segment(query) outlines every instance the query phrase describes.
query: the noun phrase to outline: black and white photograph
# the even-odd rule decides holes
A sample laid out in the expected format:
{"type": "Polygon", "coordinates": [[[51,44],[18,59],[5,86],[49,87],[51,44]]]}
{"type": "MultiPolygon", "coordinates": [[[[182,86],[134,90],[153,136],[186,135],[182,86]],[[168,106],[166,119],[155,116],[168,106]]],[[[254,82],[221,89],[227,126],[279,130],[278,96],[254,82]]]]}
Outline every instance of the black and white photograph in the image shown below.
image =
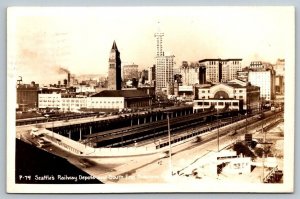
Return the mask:
{"type": "Polygon", "coordinates": [[[295,9],[291,6],[210,6],[172,7],[10,7],[7,11],[7,193],[130,193],[233,192],[291,193],[294,189],[295,39],[295,9]]]}

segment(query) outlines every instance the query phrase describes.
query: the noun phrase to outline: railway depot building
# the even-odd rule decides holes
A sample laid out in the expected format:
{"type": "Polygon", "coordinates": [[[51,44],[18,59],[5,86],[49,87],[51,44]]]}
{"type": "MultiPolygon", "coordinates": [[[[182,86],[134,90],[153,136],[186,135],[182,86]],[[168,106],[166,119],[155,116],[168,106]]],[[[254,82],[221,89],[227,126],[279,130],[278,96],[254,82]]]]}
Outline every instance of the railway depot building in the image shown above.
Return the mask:
{"type": "Polygon", "coordinates": [[[86,103],[97,108],[105,108],[117,109],[130,108],[147,107],[151,106],[152,102],[152,98],[147,94],[144,92],[140,90],[105,90],[90,97],[91,102],[86,103]]]}
{"type": "Polygon", "coordinates": [[[31,82],[31,84],[18,84],[17,87],[17,108],[18,108],[23,111],[27,110],[31,108],[37,108],[38,102],[38,97],[39,85],[34,82],[31,82]]]}
{"type": "Polygon", "coordinates": [[[211,84],[200,85],[196,88],[198,94],[193,102],[193,108],[194,112],[196,112],[211,108],[213,107],[217,109],[229,109],[246,110],[250,109],[254,110],[260,108],[260,87],[250,85],[248,82],[244,82],[240,80],[235,79],[227,83],[211,84]]]}
{"type": "Polygon", "coordinates": [[[38,94],[38,105],[39,109],[57,109],[65,112],[68,111],[77,111],[81,109],[105,109],[120,110],[126,108],[131,108],[146,107],[151,106],[152,102],[152,98],[148,94],[143,91],[139,90],[106,90],[101,92],[100,92],[89,97],[84,96],[78,97],[65,97],[60,93],[55,92],[51,93],[42,93],[38,94]]]}

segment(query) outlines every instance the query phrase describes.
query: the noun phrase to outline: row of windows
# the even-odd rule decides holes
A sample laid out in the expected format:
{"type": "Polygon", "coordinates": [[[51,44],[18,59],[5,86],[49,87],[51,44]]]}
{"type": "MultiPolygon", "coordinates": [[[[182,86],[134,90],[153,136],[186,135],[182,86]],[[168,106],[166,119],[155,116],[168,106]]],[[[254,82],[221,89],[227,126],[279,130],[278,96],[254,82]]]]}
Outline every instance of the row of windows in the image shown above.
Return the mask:
{"type": "Polygon", "coordinates": [[[39,100],[39,102],[52,102],[52,103],[56,102],[60,102],[60,100],[39,100]]]}
{"type": "Polygon", "coordinates": [[[61,106],[58,104],[39,104],[39,108],[46,107],[53,107],[56,108],[61,106]]]}
{"type": "Polygon", "coordinates": [[[62,100],[62,102],[66,102],[69,103],[70,101],[73,102],[80,103],[78,102],[84,101],[86,100],[75,100],[71,99],[73,100],[62,100]]]}
{"type": "MultiPolygon", "coordinates": [[[[202,93],[205,93],[205,90],[202,90],[202,93]]],[[[210,90],[207,90],[207,93],[210,93],[210,90]]]]}
{"type": "MultiPolygon", "coordinates": [[[[228,105],[232,104],[232,106],[238,106],[239,103],[238,102],[211,102],[211,106],[212,105],[224,105],[224,103],[226,104],[230,104],[228,105]]],[[[199,102],[196,104],[201,105],[207,106],[210,105],[210,103],[208,102],[199,102]]]]}
{"type": "Polygon", "coordinates": [[[92,101],[92,104],[96,103],[94,104],[101,103],[99,104],[104,103],[113,103],[111,104],[118,103],[122,103],[122,101],[114,101],[110,102],[112,101],[106,101],[108,102],[104,101],[103,102],[101,101],[94,101],[96,102],[92,101]]]}
{"type": "Polygon", "coordinates": [[[121,105],[98,105],[100,106],[96,106],[88,107],[89,108],[120,108],[124,107],[121,105]]]}
{"type": "MultiPolygon", "coordinates": [[[[243,99],[245,97],[243,96],[234,96],[234,100],[235,99],[239,98],[237,99],[243,99]]],[[[207,99],[205,98],[210,99],[210,96],[202,96],[201,99],[207,99]]]]}
{"type": "Polygon", "coordinates": [[[86,106],[86,104],[82,104],[84,103],[80,104],[62,104],[62,106],[75,106],[73,105],[77,106],[81,105],[82,106],[86,106]]]}

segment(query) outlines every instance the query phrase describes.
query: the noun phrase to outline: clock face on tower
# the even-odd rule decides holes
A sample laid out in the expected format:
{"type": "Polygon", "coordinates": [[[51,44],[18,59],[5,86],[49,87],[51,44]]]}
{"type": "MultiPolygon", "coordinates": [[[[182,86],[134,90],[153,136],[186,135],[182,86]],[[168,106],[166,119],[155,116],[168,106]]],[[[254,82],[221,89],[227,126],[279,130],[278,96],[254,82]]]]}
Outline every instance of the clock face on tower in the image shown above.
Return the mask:
{"type": "Polygon", "coordinates": [[[111,52],[110,55],[110,59],[115,59],[116,55],[116,53],[115,52],[111,52]]]}

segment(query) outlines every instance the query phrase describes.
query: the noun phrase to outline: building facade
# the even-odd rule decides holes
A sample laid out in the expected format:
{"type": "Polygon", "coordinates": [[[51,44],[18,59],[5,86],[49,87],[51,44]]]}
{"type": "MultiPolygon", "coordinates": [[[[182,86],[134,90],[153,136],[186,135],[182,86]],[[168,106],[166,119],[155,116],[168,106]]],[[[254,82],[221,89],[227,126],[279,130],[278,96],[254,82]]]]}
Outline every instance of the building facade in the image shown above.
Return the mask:
{"type": "Polygon", "coordinates": [[[27,111],[29,109],[37,108],[38,106],[38,97],[39,85],[34,82],[30,83],[32,84],[18,84],[17,87],[17,107],[19,107],[19,109],[23,111],[27,111]]]}
{"type": "Polygon", "coordinates": [[[262,61],[251,61],[249,67],[249,69],[255,69],[255,70],[264,68],[263,63],[262,61]]]}
{"type": "Polygon", "coordinates": [[[139,78],[138,71],[138,65],[134,64],[130,64],[132,65],[124,65],[123,68],[123,81],[125,81],[125,82],[129,80],[132,80],[134,78],[137,80],[139,78]]]}
{"type": "Polygon", "coordinates": [[[134,108],[147,107],[151,106],[153,97],[151,94],[149,89],[142,89],[140,90],[105,90],[89,97],[84,96],[78,97],[63,97],[61,93],[55,93],[57,92],[49,93],[42,93],[38,94],[38,108],[42,110],[50,109],[59,110],[65,112],[76,112],[82,109],[90,109],[92,110],[97,109],[101,109],[120,110],[126,108],[134,108]]]}
{"type": "Polygon", "coordinates": [[[76,90],[76,93],[95,93],[96,91],[95,86],[85,85],[78,85],[74,86],[76,90]]]}
{"type": "Polygon", "coordinates": [[[241,80],[245,82],[248,82],[248,76],[249,70],[243,70],[241,71],[237,71],[237,79],[241,80]]]}
{"type": "Polygon", "coordinates": [[[61,99],[61,103],[60,110],[64,112],[69,112],[67,111],[75,112],[83,108],[87,108],[87,99],[86,97],[82,97],[66,98],[62,97],[61,99]]]}
{"type": "Polygon", "coordinates": [[[124,108],[124,97],[89,97],[85,100],[87,101],[87,108],[90,109],[111,109],[120,110],[124,108]]]}
{"type": "Polygon", "coordinates": [[[277,59],[275,66],[274,64],[274,69],[276,72],[276,94],[281,95],[285,94],[284,93],[285,81],[285,59],[277,59]]]}
{"type": "Polygon", "coordinates": [[[277,76],[276,74],[275,80],[276,78],[275,83],[275,94],[282,95],[284,94],[284,76],[277,76]]]}
{"type": "Polygon", "coordinates": [[[190,85],[188,86],[178,86],[178,91],[175,95],[177,100],[182,101],[188,102],[192,102],[194,98],[194,87],[190,85]]]}
{"type": "Polygon", "coordinates": [[[114,40],[112,48],[110,52],[109,62],[108,79],[108,89],[111,90],[121,90],[121,65],[120,52],[119,52],[115,41],[114,40]]]}
{"type": "Polygon", "coordinates": [[[41,109],[60,109],[61,107],[61,93],[58,93],[54,92],[52,93],[39,93],[38,96],[38,108],[41,109]]]}
{"type": "Polygon", "coordinates": [[[238,80],[233,80],[226,83],[221,83],[213,85],[208,85],[198,88],[198,100],[194,100],[194,110],[203,109],[207,109],[213,107],[217,109],[238,109],[249,110],[247,109],[258,110],[260,107],[260,88],[256,86],[252,86],[245,82],[238,80]]]}
{"type": "Polygon", "coordinates": [[[154,65],[148,68],[149,73],[148,71],[148,79],[149,83],[151,86],[155,86],[156,75],[155,77],[156,71],[155,70],[156,66],[154,65]]]}
{"type": "Polygon", "coordinates": [[[281,76],[285,76],[285,59],[277,59],[276,64],[274,66],[274,70],[276,71],[276,75],[281,76]]]}
{"type": "Polygon", "coordinates": [[[237,78],[237,71],[241,71],[242,67],[242,59],[204,59],[199,61],[199,66],[205,67],[206,69],[206,81],[213,83],[217,83],[226,82],[237,78]]]}
{"type": "MultiPolygon", "coordinates": [[[[103,91],[92,96],[90,97],[96,99],[91,99],[92,101],[103,100],[107,100],[106,104],[106,108],[112,109],[131,108],[149,107],[152,103],[152,97],[143,91],[134,89],[135,90],[119,90],[121,91],[115,90],[116,91],[109,90],[103,91]]],[[[88,105],[90,104],[89,102],[88,105]]]]}
{"type": "Polygon", "coordinates": [[[270,101],[275,99],[275,71],[273,70],[263,70],[259,71],[249,71],[248,78],[248,80],[252,85],[260,87],[260,97],[264,100],[270,101]]]}
{"type": "Polygon", "coordinates": [[[183,61],[182,64],[179,69],[181,71],[179,72],[182,77],[182,84],[188,86],[196,84],[200,83],[199,82],[199,65],[197,64],[190,64],[186,61],[183,61]]]}
{"type": "Polygon", "coordinates": [[[144,81],[148,81],[149,74],[149,70],[145,70],[145,69],[139,72],[139,79],[143,79],[144,81]]]}
{"type": "Polygon", "coordinates": [[[167,88],[168,85],[174,81],[173,66],[174,68],[174,57],[176,56],[171,55],[170,56],[166,56],[158,57],[156,59],[156,91],[158,92],[165,88],[167,88]]]}
{"type": "Polygon", "coordinates": [[[156,62],[155,67],[156,65],[155,72],[155,82],[156,92],[160,92],[165,89],[166,89],[168,85],[174,81],[173,71],[174,65],[174,55],[165,55],[164,51],[163,50],[163,42],[162,38],[164,35],[164,33],[158,32],[159,33],[155,33],[156,41],[156,62]]]}

